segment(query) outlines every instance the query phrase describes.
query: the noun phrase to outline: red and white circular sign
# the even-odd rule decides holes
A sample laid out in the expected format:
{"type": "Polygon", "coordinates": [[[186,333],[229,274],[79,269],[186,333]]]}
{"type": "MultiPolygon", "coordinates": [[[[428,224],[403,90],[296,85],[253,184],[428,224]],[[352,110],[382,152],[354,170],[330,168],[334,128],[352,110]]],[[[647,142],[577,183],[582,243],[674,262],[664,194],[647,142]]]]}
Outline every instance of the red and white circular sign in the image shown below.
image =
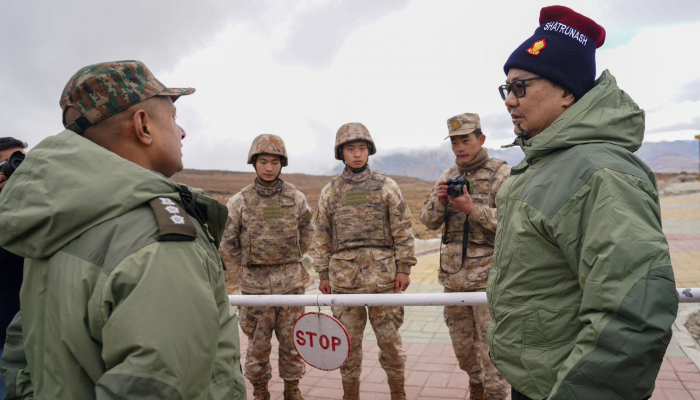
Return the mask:
{"type": "Polygon", "coordinates": [[[341,322],[329,315],[315,312],[310,312],[301,316],[294,325],[294,344],[297,351],[304,361],[315,368],[328,371],[337,369],[344,365],[349,355],[350,349],[350,342],[348,334],[341,322]]]}

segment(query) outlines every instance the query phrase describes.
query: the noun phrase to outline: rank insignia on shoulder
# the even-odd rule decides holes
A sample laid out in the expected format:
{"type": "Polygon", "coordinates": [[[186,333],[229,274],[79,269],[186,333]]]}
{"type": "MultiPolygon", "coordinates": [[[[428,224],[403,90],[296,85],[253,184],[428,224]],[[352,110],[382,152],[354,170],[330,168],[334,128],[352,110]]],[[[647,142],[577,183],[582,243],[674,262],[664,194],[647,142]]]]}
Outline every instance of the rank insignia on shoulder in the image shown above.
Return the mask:
{"type": "Polygon", "coordinates": [[[197,231],[195,226],[190,218],[181,206],[173,200],[165,197],[159,197],[151,200],[149,204],[153,211],[157,223],[159,227],[159,235],[155,238],[159,241],[192,241],[196,239],[197,235],[197,231]]]}

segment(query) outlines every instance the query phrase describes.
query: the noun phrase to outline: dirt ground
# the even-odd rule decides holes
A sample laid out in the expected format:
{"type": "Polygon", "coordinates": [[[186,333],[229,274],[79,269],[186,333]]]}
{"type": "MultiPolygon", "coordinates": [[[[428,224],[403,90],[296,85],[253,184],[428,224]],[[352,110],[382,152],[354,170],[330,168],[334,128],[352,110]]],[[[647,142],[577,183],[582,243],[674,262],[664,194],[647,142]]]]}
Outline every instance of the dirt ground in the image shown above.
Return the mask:
{"type": "MultiPolygon", "coordinates": [[[[185,170],[172,177],[175,181],[189,186],[203,189],[207,195],[214,198],[224,205],[227,203],[228,199],[244,187],[253,182],[256,174],[252,173],[206,170],[185,170]]],[[[429,239],[437,237],[438,231],[430,231],[419,221],[420,211],[425,199],[432,188],[433,183],[414,178],[399,176],[391,176],[399,185],[403,195],[412,213],[413,226],[416,237],[420,239],[429,239]]],[[[321,176],[301,174],[282,174],[281,178],[285,181],[294,184],[306,197],[310,205],[316,213],[318,206],[318,200],[321,190],[330,180],[333,176],[321,176]]],[[[228,290],[231,295],[238,292],[238,283],[241,270],[229,265],[226,273],[228,290]]],[[[308,260],[304,263],[312,278],[310,285],[316,277],[312,264],[308,260]]]]}

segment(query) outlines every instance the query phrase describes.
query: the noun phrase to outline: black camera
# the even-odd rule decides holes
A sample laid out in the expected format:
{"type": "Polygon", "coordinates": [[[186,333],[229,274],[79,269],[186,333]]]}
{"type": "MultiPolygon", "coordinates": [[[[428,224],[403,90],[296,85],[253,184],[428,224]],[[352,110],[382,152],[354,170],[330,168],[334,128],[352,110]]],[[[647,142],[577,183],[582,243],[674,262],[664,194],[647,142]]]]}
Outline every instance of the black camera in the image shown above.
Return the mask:
{"type": "Polygon", "coordinates": [[[469,181],[463,176],[455,176],[455,177],[447,179],[446,183],[448,186],[447,193],[448,197],[453,198],[459,197],[464,195],[463,188],[466,184],[467,187],[467,191],[470,192],[470,188],[469,181]]]}
{"type": "Polygon", "coordinates": [[[0,172],[7,178],[9,178],[21,164],[25,158],[25,154],[20,151],[16,151],[6,160],[0,162],[0,172]]]}

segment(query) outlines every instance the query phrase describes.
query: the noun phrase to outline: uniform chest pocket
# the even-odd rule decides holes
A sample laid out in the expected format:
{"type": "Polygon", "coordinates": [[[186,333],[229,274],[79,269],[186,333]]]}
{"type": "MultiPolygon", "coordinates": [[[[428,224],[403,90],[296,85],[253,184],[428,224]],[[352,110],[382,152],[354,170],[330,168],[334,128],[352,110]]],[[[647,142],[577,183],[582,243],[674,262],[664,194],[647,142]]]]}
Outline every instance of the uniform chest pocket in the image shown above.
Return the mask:
{"type": "Polygon", "coordinates": [[[336,243],[341,246],[348,243],[372,240],[384,240],[387,221],[387,210],[381,196],[381,190],[359,190],[340,193],[333,199],[333,220],[336,243]]]}
{"type": "Polygon", "coordinates": [[[242,252],[247,253],[247,264],[268,265],[274,265],[297,261],[300,258],[298,220],[293,206],[281,206],[270,206],[256,207],[247,209],[247,228],[244,236],[248,245],[245,247],[242,239],[242,252]]]}

